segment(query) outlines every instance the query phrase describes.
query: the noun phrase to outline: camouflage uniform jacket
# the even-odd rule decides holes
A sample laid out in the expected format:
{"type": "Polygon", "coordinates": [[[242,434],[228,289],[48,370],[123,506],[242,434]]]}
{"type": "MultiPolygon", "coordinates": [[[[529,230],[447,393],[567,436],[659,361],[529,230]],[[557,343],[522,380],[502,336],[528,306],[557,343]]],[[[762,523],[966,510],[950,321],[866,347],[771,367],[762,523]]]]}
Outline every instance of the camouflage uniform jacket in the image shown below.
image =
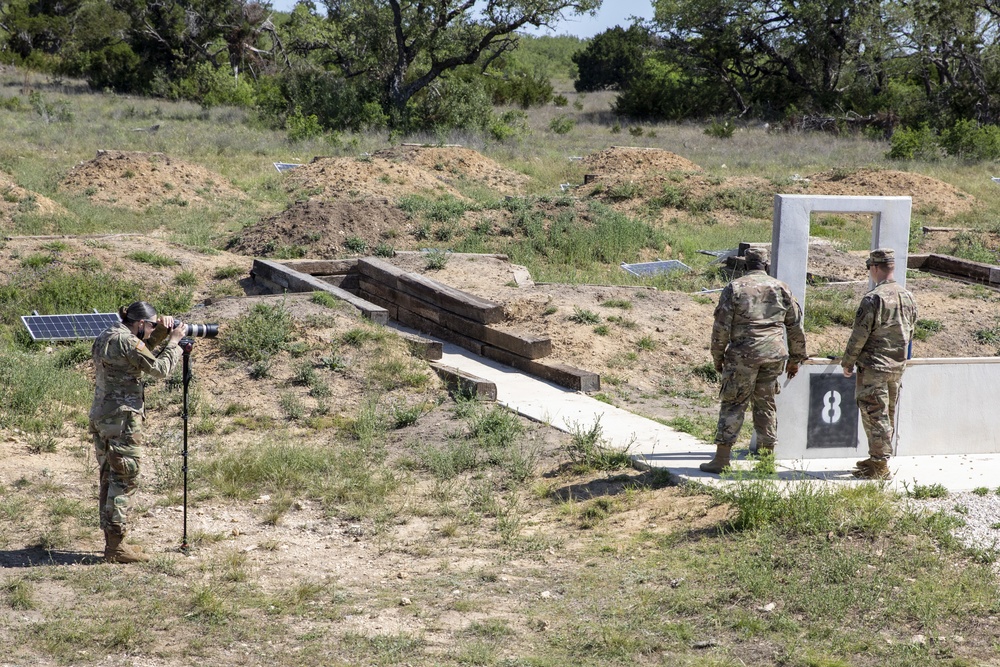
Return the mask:
{"type": "Polygon", "coordinates": [[[95,394],[89,417],[93,421],[127,410],[144,415],[144,387],[141,377],[143,373],[159,378],[165,378],[172,372],[181,355],[181,348],[175,344],[167,343],[155,356],[150,350],[169,336],[169,330],[158,325],[149,339],[148,346],[120,323],[107,329],[97,337],[91,350],[95,366],[95,394]]]}
{"type": "Polygon", "coordinates": [[[793,363],[798,363],[807,358],[801,310],[786,284],[768,275],[763,270],[754,270],[731,282],[722,291],[719,303],[715,310],[711,347],[711,354],[716,365],[721,365],[724,360],[756,363],[781,360],[787,357],[793,363]]]}
{"type": "Polygon", "coordinates": [[[907,349],[912,339],[917,315],[917,308],[912,294],[894,281],[882,281],[864,296],[856,313],[854,325],[841,364],[845,368],[851,369],[856,365],[881,371],[894,371],[903,368],[907,357],[907,349]]]}

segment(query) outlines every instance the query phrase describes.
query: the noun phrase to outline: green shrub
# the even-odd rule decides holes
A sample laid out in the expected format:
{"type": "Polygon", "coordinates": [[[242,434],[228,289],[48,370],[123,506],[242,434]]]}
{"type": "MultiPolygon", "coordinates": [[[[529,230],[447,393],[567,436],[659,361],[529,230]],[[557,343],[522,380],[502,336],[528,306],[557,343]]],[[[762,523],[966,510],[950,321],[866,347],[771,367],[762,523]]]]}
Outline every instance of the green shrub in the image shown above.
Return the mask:
{"type": "Polygon", "coordinates": [[[216,270],[213,275],[213,278],[217,280],[222,280],[236,278],[246,273],[246,269],[240,266],[234,265],[225,267],[221,267],[216,270]]]}
{"type": "Polygon", "coordinates": [[[228,325],[222,338],[222,347],[224,352],[244,361],[254,363],[268,360],[272,356],[282,350],[293,337],[294,325],[291,315],[280,305],[256,304],[250,312],[238,318],[228,325]]]}
{"type": "Polygon", "coordinates": [[[933,334],[942,331],[944,326],[940,321],[929,319],[918,319],[915,325],[914,339],[922,341],[929,339],[933,334]]]}
{"type": "Polygon", "coordinates": [[[598,324],[601,320],[600,316],[592,311],[574,306],[574,314],[568,317],[569,320],[579,324],[598,324]]]}
{"type": "Polygon", "coordinates": [[[947,497],[949,493],[946,487],[938,483],[928,485],[916,484],[911,488],[904,484],[904,488],[906,488],[906,494],[910,497],[916,499],[939,498],[947,497]]]}
{"type": "Polygon", "coordinates": [[[316,114],[304,115],[300,107],[296,107],[293,113],[286,118],[285,127],[289,141],[296,142],[307,140],[323,135],[323,128],[316,114]]]}
{"type": "Polygon", "coordinates": [[[337,308],[341,302],[338,299],[329,293],[324,291],[314,291],[310,297],[310,301],[328,308],[337,308]]]}
{"type": "Polygon", "coordinates": [[[994,160],[1000,157],[1000,127],[993,125],[980,125],[977,121],[969,119],[960,119],[949,128],[942,131],[940,137],[940,143],[948,155],[974,161],[994,160]]]}
{"type": "Polygon", "coordinates": [[[367,250],[368,246],[367,242],[361,238],[356,236],[352,236],[345,239],[344,246],[347,251],[357,254],[363,253],[367,250]]]}
{"type": "Polygon", "coordinates": [[[567,115],[563,114],[552,119],[549,124],[549,129],[556,134],[561,135],[567,134],[573,130],[576,124],[576,120],[567,115]]]}
{"type": "Polygon", "coordinates": [[[631,459],[628,453],[628,448],[622,450],[608,446],[603,437],[603,430],[599,416],[589,428],[578,424],[571,425],[571,439],[567,447],[567,453],[576,472],[582,472],[602,470],[616,470],[631,467],[631,459]]]}
{"type": "Polygon", "coordinates": [[[178,265],[181,263],[177,260],[151,251],[136,251],[126,256],[134,261],[150,265],[159,268],[178,265]]]}
{"type": "Polygon", "coordinates": [[[192,271],[186,270],[180,272],[174,276],[174,284],[181,286],[191,287],[197,284],[198,280],[196,274],[192,271]]]}
{"type": "Polygon", "coordinates": [[[895,131],[890,139],[890,149],[886,155],[889,159],[908,160],[918,159],[925,160],[934,160],[940,157],[941,150],[936,132],[925,123],[915,128],[904,128],[895,131]]]}
{"type": "Polygon", "coordinates": [[[445,251],[437,249],[431,249],[426,255],[426,259],[425,268],[428,270],[438,270],[442,269],[446,266],[449,259],[449,254],[445,251]]]}
{"type": "Polygon", "coordinates": [[[728,139],[732,137],[735,131],[736,127],[734,123],[728,119],[721,122],[717,121],[712,121],[704,131],[706,135],[719,139],[728,139]]]}

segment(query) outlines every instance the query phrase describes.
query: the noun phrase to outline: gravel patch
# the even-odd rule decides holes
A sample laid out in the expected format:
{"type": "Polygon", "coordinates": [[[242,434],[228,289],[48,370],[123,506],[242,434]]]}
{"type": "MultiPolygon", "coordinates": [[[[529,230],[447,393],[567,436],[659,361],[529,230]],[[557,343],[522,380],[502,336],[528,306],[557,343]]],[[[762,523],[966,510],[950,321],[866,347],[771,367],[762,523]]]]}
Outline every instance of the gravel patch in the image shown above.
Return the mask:
{"type": "Polygon", "coordinates": [[[952,534],[965,545],[970,548],[1000,550],[1000,495],[992,488],[988,494],[980,495],[971,492],[951,493],[943,498],[921,499],[909,499],[914,507],[924,509],[930,513],[942,511],[964,520],[964,525],[955,529],[952,534]]]}

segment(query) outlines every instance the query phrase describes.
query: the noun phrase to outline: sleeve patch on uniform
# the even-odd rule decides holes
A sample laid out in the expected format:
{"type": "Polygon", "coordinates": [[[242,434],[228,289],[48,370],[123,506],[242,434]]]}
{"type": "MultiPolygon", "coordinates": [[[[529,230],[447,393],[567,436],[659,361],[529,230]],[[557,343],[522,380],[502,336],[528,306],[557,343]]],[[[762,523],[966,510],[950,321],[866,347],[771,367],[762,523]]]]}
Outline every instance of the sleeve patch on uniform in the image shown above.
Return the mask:
{"type": "Polygon", "coordinates": [[[136,349],[136,350],[141,351],[146,349],[146,347],[143,341],[138,339],[137,338],[136,349]]]}

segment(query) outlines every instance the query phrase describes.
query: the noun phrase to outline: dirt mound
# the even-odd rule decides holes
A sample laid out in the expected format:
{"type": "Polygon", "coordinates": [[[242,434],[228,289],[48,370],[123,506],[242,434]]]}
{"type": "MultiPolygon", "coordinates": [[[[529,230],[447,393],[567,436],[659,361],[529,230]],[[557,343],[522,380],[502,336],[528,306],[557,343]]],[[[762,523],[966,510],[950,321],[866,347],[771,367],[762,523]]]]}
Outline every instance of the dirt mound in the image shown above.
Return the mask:
{"type": "Polygon", "coordinates": [[[355,158],[316,157],[308,164],[296,168],[289,174],[289,186],[291,190],[305,190],[310,198],[335,199],[355,199],[371,197],[379,197],[395,200],[405,195],[423,193],[437,196],[448,194],[457,197],[462,196],[440,178],[421,168],[389,160],[383,157],[355,158]]]}
{"type": "Polygon", "coordinates": [[[861,169],[845,174],[842,169],[821,172],[810,177],[802,192],[808,194],[831,195],[912,196],[914,210],[930,214],[937,214],[946,217],[971,210],[977,204],[974,197],[942,181],[920,174],[890,170],[861,169]]]}
{"type": "Polygon", "coordinates": [[[410,232],[411,224],[406,214],[384,198],[351,201],[338,200],[322,201],[318,200],[298,202],[279,215],[268,218],[245,230],[230,246],[231,250],[245,255],[272,256],[278,248],[295,246],[307,249],[309,257],[330,257],[346,253],[361,251],[358,244],[351,248],[344,247],[349,238],[363,240],[368,252],[381,242],[410,232]]]}
{"type": "Polygon", "coordinates": [[[15,214],[22,213],[35,213],[45,215],[61,214],[70,215],[67,210],[55,202],[39,194],[27,190],[19,186],[5,174],[0,173],[0,222],[10,221],[15,214]]]}
{"type": "Polygon", "coordinates": [[[654,172],[680,171],[684,172],[701,171],[701,167],[693,162],[666,150],[650,148],[612,147],[584,157],[582,161],[592,173],[609,176],[621,176],[654,172]]]}
{"type": "Polygon", "coordinates": [[[218,198],[238,199],[246,197],[243,193],[230,185],[223,177],[201,166],[175,159],[163,153],[155,153],[101,150],[93,160],[82,162],[72,169],[62,183],[62,188],[70,192],[89,196],[92,201],[114,206],[140,210],[150,206],[174,204],[179,206],[204,205],[218,198]]]}
{"type": "Polygon", "coordinates": [[[473,150],[462,147],[439,147],[406,145],[393,147],[376,152],[375,157],[414,165],[434,173],[449,182],[461,180],[473,181],[505,194],[516,194],[522,191],[529,180],[527,176],[511,170],[473,150]]]}

